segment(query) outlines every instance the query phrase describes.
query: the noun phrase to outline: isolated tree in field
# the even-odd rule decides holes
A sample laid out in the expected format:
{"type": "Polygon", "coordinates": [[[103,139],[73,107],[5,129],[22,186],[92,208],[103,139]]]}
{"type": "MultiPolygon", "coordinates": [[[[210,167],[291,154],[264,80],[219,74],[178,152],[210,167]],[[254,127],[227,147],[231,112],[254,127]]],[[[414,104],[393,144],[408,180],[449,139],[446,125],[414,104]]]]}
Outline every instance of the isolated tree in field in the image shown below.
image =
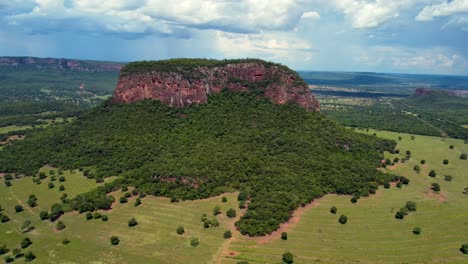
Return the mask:
{"type": "Polygon", "coordinates": [[[227,202],[227,199],[224,195],[222,198],[222,202],[224,203],[227,202]]]}
{"type": "Polygon", "coordinates": [[[34,260],[37,257],[30,251],[26,253],[25,253],[24,257],[26,262],[30,262],[34,260]]]}
{"type": "Polygon", "coordinates": [[[185,233],[185,231],[183,227],[181,226],[179,226],[176,231],[177,233],[177,234],[181,235],[185,233]]]}
{"type": "Polygon", "coordinates": [[[282,256],[283,263],[284,262],[289,264],[294,263],[294,258],[292,253],[290,252],[285,252],[282,256]]]}
{"type": "Polygon", "coordinates": [[[111,244],[114,245],[118,245],[120,241],[118,236],[111,236],[110,239],[111,244]]]}
{"type": "Polygon", "coordinates": [[[193,247],[197,247],[199,244],[200,243],[198,238],[191,238],[190,241],[191,246],[193,247]]]}
{"type": "Polygon", "coordinates": [[[60,231],[66,228],[66,226],[62,221],[58,221],[56,225],[56,229],[59,231],[60,231]]]}
{"type": "Polygon", "coordinates": [[[426,162],[425,160],[421,160],[420,163],[424,165],[426,162]]]}
{"type": "Polygon", "coordinates": [[[467,160],[468,156],[466,153],[464,153],[460,155],[460,159],[463,160],[467,160]]]}
{"type": "Polygon", "coordinates": [[[461,249],[460,247],[460,251],[464,254],[468,254],[468,244],[462,244],[461,249]]]}
{"type": "Polygon", "coordinates": [[[229,230],[228,230],[224,232],[223,237],[224,239],[228,239],[232,237],[232,232],[229,230]]]}
{"type": "Polygon", "coordinates": [[[413,168],[414,171],[418,173],[422,170],[421,169],[419,165],[415,165],[413,168]]]}
{"type": "Polygon", "coordinates": [[[435,170],[431,170],[429,173],[429,176],[432,177],[436,177],[437,176],[437,172],[436,174],[435,170]]]}
{"type": "Polygon", "coordinates": [[[417,235],[421,234],[422,230],[420,227],[415,227],[412,232],[412,233],[417,235]]]}
{"type": "Polygon", "coordinates": [[[441,189],[439,184],[437,183],[432,183],[431,185],[431,189],[436,192],[439,192],[440,190],[441,189]]]}
{"type": "Polygon", "coordinates": [[[341,215],[339,219],[339,223],[344,224],[346,224],[348,219],[347,216],[343,215],[341,215]]]}
{"type": "Polygon", "coordinates": [[[23,239],[20,244],[21,248],[25,249],[25,248],[29,247],[32,243],[31,239],[27,237],[23,239]]]}
{"type": "Polygon", "coordinates": [[[23,207],[20,205],[15,205],[15,209],[14,207],[16,213],[18,213],[24,211],[23,207]]]}
{"type": "Polygon", "coordinates": [[[335,214],[337,213],[337,207],[333,206],[330,208],[330,213],[335,214]]]}
{"type": "Polygon", "coordinates": [[[416,211],[416,203],[412,201],[407,201],[406,205],[404,206],[410,211],[416,211]]]}
{"type": "Polygon", "coordinates": [[[135,218],[131,218],[128,222],[128,226],[131,227],[138,225],[138,223],[136,219],[135,218]]]}
{"type": "Polygon", "coordinates": [[[236,213],[235,209],[231,208],[226,212],[226,215],[230,218],[232,218],[236,217],[236,213]]]}
{"type": "Polygon", "coordinates": [[[39,217],[40,215],[40,219],[42,220],[45,220],[50,218],[48,211],[41,211],[39,217]]]}
{"type": "Polygon", "coordinates": [[[221,214],[221,207],[219,206],[215,206],[213,210],[213,215],[215,215],[215,216],[219,214],[221,214]]]}
{"type": "Polygon", "coordinates": [[[134,206],[139,206],[141,203],[141,199],[139,198],[137,198],[134,203],[134,206]]]}
{"type": "Polygon", "coordinates": [[[281,239],[283,240],[287,240],[288,238],[288,233],[286,232],[282,232],[281,235],[281,239]]]}

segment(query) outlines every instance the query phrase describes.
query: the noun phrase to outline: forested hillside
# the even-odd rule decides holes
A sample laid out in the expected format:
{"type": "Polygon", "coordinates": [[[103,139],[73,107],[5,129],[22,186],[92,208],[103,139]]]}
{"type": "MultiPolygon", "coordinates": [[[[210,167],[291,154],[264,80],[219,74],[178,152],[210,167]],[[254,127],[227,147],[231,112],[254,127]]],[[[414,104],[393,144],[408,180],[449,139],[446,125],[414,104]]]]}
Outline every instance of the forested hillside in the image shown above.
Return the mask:
{"type": "Polygon", "coordinates": [[[109,101],[83,114],[74,122],[57,127],[29,133],[25,139],[4,147],[0,154],[0,171],[26,175],[35,175],[41,166],[47,164],[64,169],[83,168],[89,177],[99,179],[109,176],[121,175],[120,180],[64,203],[66,208],[84,211],[110,207],[112,200],[104,195],[120,185],[136,186],[142,193],[170,197],[174,200],[203,198],[234,190],[241,190],[239,201],[242,208],[248,203],[248,209],[237,224],[242,233],[254,236],[267,234],[277,229],[280,223],[287,221],[295,208],[327,193],[354,194],[356,198],[374,193],[378,185],[397,179],[376,170],[380,166],[384,150],[392,151],[395,146],[395,142],[353,132],[326,118],[323,114],[307,112],[295,104],[275,105],[268,100],[249,93],[224,91],[220,94],[211,96],[207,104],[183,108],[172,108],[155,101],[141,101],[131,104],[114,104],[109,101]]]}

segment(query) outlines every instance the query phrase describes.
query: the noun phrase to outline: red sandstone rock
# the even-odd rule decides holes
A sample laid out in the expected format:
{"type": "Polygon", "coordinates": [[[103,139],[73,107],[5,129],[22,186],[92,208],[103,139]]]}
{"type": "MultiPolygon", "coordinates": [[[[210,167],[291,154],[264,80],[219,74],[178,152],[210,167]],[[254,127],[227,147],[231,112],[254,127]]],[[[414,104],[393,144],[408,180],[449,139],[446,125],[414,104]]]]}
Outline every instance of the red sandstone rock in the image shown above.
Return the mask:
{"type": "Polygon", "coordinates": [[[155,71],[122,73],[119,78],[116,91],[113,96],[113,102],[128,103],[146,99],[154,99],[171,106],[182,107],[194,104],[206,103],[210,94],[219,92],[224,88],[234,91],[249,91],[254,87],[277,104],[282,104],[293,102],[298,104],[308,111],[320,111],[320,104],[304,82],[300,79],[299,75],[279,65],[267,65],[260,62],[240,62],[236,63],[228,63],[224,66],[214,67],[199,66],[192,69],[189,77],[180,72],[155,71]]]}

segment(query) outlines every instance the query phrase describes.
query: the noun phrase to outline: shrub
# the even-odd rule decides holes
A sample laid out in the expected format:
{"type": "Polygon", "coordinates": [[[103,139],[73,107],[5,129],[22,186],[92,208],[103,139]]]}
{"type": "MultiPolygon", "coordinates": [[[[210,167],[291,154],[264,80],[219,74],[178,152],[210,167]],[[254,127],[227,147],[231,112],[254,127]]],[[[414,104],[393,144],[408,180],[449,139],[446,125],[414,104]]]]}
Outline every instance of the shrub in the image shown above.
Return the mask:
{"type": "Polygon", "coordinates": [[[34,261],[33,260],[37,257],[30,251],[26,253],[25,252],[24,258],[25,256],[25,261],[28,262],[34,261]]]}
{"type": "Polygon", "coordinates": [[[283,263],[284,262],[290,264],[294,262],[293,258],[293,254],[290,252],[285,252],[282,256],[283,263]]]}
{"type": "Polygon", "coordinates": [[[190,241],[190,245],[193,247],[197,247],[199,244],[200,243],[198,238],[191,238],[190,241]]]}
{"type": "Polygon", "coordinates": [[[444,165],[446,165],[450,162],[449,161],[448,159],[444,159],[443,162],[444,165]]]}
{"type": "Polygon", "coordinates": [[[18,213],[24,211],[23,207],[20,205],[15,205],[15,209],[14,207],[16,213],[18,213]]]}
{"type": "Polygon", "coordinates": [[[71,242],[68,238],[64,238],[62,241],[62,244],[65,245],[69,244],[71,242]]]}
{"type": "Polygon", "coordinates": [[[230,218],[232,218],[236,217],[236,213],[235,209],[231,208],[226,212],[226,215],[230,218]]]}
{"type": "Polygon", "coordinates": [[[418,235],[422,232],[422,229],[419,227],[415,227],[412,232],[413,234],[418,235]]]}
{"type": "Polygon", "coordinates": [[[66,228],[66,226],[62,221],[58,221],[56,225],[56,229],[59,231],[60,231],[66,228]]]}
{"type": "Polygon", "coordinates": [[[213,210],[213,215],[215,215],[215,216],[219,214],[221,214],[221,207],[219,206],[215,206],[213,210]]]}
{"type": "Polygon", "coordinates": [[[221,200],[222,200],[223,203],[227,202],[227,199],[224,195],[221,200]]]}
{"type": "Polygon", "coordinates": [[[105,222],[109,220],[107,219],[109,219],[107,215],[102,215],[101,220],[105,222]]]}
{"type": "Polygon", "coordinates": [[[330,208],[330,213],[335,214],[337,213],[337,207],[333,206],[330,208]]]}
{"type": "Polygon", "coordinates": [[[462,244],[461,249],[460,247],[460,251],[464,254],[468,254],[468,244],[462,244]]]}
{"type": "Polygon", "coordinates": [[[111,236],[110,239],[111,244],[114,245],[118,245],[120,241],[119,237],[117,236],[111,236]]]}
{"type": "Polygon", "coordinates": [[[228,239],[232,237],[232,232],[229,230],[228,230],[224,232],[223,237],[224,239],[228,239]]]}
{"type": "Polygon", "coordinates": [[[347,216],[343,215],[341,215],[339,219],[339,223],[344,224],[346,224],[348,219],[347,216]]]}
{"type": "Polygon", "coordinates": [[[432,183],[431,185],[431,189],[436,192],[439,192],[440,190],[440,185],[437,183],[432,183]]]}
{"type": "Polygon", "coordinates": [[[123,203],[121,204],[126,203],[128,202],[128,201],[126,197],[122,197],[119,199],[120,203],[123,203]]]}
{"type": "Polygon", "coordinates": [[[463,160],[467,160],[468,156],[466,153],[462,153],[459,158],[463,160]]]}
{"type": "Polygon", "coordinates": [[[91,212],[87,212],[85,215],[85,219],[87,220],[91,220],[93,217],[92,213],[91,212]]]}
{"type": "Polygon", "coordinates": [[[445,175],[447,176],[444,176],[444,180],[447,181],[452,181],[453,179],[453,177],[449,175],[445,175]]]}
{"type": "Polygon", "coordinates": [[[24,249],[30,246],[32,243],[31,239],[26,237],[26,238],[23,239],[20,244],[21,248],[24,249]]]}
{"type": "Polygon", "coordinates": [[[425,160],[421,160],[420,163],[424,165],[426,162],[425,160]]]}
{"type": "Polygon", "coordinates": [[[288,233],[286,232],[282,232],[281,235],[281,239],[283,240],[287,240],[288,238],[288,233]]]}
{"type": "Polygon", "coordinates": [[[131,218],[128,222],[128,226],[131,227],[138,225],[138,223],[135,218],[131,218]]]}
{"type": "Polygon", "coordinates": [[[181,235],[185,233],[185,231],[183,227],[181,226],[179,226],[176,231],[177,233],[177,234],[181,235]]]}
{"type": "Polygon", "coordinates": [[[436,177],[437,173],[436,174],[435,170],[432,170],[429,172],[429,176],[432,177],[436,177]]]}

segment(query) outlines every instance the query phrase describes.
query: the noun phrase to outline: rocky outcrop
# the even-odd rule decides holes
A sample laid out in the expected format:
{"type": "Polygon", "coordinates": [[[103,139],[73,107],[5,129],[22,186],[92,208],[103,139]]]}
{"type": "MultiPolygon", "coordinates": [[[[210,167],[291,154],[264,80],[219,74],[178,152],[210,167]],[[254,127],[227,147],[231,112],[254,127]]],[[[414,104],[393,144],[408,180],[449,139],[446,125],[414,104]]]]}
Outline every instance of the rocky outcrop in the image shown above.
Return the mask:
{"type": "Polygon", "coordinates": [[[184,59],[153,62],[139,62],[129,64],[122,69],[113,98],[113,102],[128,103],[146,99],[153,99],[174,107],[182,107],[194,104],[206,103],[210,94],[221,92],[224,88],[233,91],[246,91],[265,96],[278,104],[283,104],[291,102],[299,104],[308,111],[320,111],[320,105],[317,99],[311,93],[306,83],[301,79],[297,73],[284,66],[259,60],[226,60],[222,61],[208,60],[195,60],[184,59]]]}
{"type": "Polygon", "coordinates": [[[118,72],[123,66],[123,64],[110,62],[86,61],[82,60],[64,59],[47,58],[25,57],[0,57],[0,66],[21,67],[33,67],[39,69],[55,69],[75,71],[86,72],[118,72]]]}

